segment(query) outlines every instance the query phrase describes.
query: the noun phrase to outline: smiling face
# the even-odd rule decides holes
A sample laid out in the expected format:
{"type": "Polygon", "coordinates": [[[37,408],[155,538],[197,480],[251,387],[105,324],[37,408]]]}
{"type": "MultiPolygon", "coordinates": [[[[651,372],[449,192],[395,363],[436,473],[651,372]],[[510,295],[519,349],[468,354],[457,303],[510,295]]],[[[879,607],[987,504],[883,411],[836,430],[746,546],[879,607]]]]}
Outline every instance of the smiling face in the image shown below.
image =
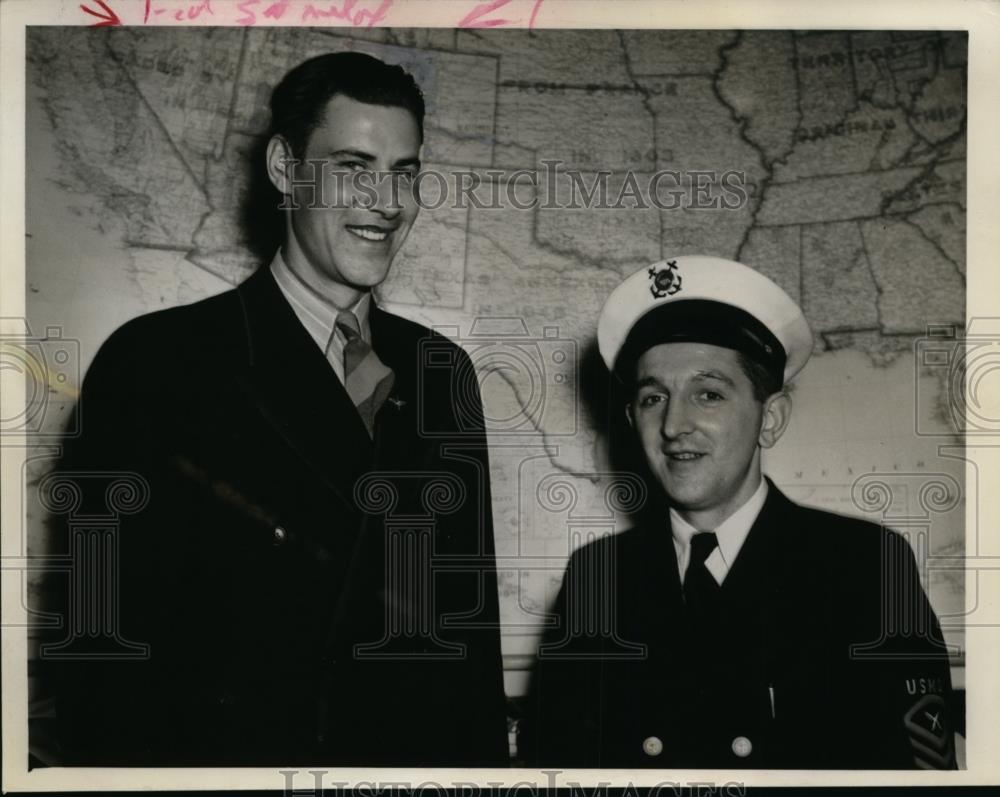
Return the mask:
{"type": "Polygon", "coordinates": [[[391,262],[406,238],[419,210],[411,185],[419,170],[420,129],[414,116],[404,108],[363,103],[338,94],[329,101],[319,125],[310,134],[301,163],[296,167],[282,161],[292,157],[287,141],[276,135],[268,146],[268,172],[274,186],[294,203],[293,209],[286,211],[286,241],[282,252],[288,265],[306,284],[341,307],[347,307],[386,278],[391,262]],[[310,160],[322,161],[322,172],[317,168],[314,187],[310,160]]]}
{"type": "Polygon", "coordinates": [[[711,531],[750,498],[760,483],[760,449],[775,444],[786,426],[791,407],[787,395],[778,392],[762,403],[754,398],[753,387],[735,351],[708,344],[682,342],[653,345],[637,361],[635,390],[627,411],[630,424],[636,429],[649,467],[665,491],[671,505],[694,526],[711,531]]]}

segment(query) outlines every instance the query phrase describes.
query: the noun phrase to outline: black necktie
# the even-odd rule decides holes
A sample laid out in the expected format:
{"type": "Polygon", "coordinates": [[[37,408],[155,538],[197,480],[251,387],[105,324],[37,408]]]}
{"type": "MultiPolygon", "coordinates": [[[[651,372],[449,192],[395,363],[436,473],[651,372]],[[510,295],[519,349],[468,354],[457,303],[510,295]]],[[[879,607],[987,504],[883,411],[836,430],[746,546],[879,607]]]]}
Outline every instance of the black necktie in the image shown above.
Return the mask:
{"type": "Polygon", "coordinates": [[[713,576],[705,566],[706,559],[718,546],[715,532],[698,532],[692,536],[690,543],[690,557],[684,580],[683,589],[686,604],[693,612],[700,612],[710,608],[716,603],[720,587],[713,576]]]}

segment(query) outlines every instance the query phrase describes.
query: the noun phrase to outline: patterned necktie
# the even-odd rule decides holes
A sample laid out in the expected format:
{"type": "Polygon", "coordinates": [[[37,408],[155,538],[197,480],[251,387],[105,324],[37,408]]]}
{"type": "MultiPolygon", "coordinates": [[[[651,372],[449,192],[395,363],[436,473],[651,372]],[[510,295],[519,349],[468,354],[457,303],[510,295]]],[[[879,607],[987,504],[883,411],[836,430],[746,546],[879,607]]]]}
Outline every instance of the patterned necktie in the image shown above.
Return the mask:
{"type": "Polygon", "coordinates": [[[361,336],[359,323],[355,315],[349,311],[343,311],[338,314],[336,326],[346,338],[344,350],[344,381],[346,390],[359,412],[370,437],[373,437],[375,416],[389,394],[394,383],[394,372],[382,362],[372,348],[361,336]]]}
{"type": "Polygon", "coordinates": [[[705,566],[706,558],[719,546],[715,532],[698,532],[692,536],[690,543],[690,557],[684,580],[683,589],[686,604],[692,611],[697,612],[711,608],[716,602],[720,588],[714,577],[705,566]]]}

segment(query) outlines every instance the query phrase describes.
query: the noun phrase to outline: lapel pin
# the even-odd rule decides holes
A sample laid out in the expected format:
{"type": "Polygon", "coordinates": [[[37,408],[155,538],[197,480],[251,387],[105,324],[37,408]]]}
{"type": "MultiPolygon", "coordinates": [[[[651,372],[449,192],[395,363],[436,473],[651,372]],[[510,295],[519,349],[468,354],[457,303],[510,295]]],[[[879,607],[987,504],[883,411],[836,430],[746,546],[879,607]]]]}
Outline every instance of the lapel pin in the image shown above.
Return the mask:
{"type": "Polygon", "coordinates": [[[405,405],[406,401],[401,399],[389,396],[387,400],[398,410],[402,409],[405,405]]]}

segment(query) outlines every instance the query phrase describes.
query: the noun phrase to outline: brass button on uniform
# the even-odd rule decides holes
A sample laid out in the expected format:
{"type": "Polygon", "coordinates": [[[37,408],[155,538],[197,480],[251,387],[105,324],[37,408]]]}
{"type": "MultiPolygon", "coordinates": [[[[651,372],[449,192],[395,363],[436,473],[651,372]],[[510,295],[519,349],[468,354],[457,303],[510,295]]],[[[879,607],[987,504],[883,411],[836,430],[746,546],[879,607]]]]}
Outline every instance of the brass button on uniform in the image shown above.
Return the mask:
{"type": "Polygon", "coordinates": [[[276,547],[283,544],[287,538],[287,532],[282,526],[276,526],[273,531],[273,542],[276,547]]]}
{"type": "Polygon", "coordinates": [[[744,758],[748,757],[752,753],[753,746],[750,740],[744,736],[737,736],[732,743],[732,751],[737,757],[744,758]]]}
{"type": "Polygon", "coordinates": [[[643,749],[646,754],[650,756],[656,756],[660,755],[663,749],[663,743],[658,737],[650,736],[643,741],[643,749]]]}

